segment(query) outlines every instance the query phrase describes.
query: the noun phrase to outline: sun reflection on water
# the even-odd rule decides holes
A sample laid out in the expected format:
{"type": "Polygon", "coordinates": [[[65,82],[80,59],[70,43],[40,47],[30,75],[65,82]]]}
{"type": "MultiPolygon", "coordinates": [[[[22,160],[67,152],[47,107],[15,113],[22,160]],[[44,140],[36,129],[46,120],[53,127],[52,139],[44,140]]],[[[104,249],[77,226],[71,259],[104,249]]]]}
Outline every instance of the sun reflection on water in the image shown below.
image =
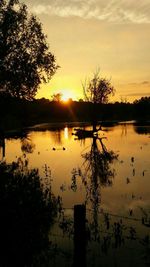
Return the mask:
{"type": "Polygon", "coordinates": [[[69,138],[68,129],[68,127],[65,127],[64,130],[64,138],[67,139],[69,138]]]}

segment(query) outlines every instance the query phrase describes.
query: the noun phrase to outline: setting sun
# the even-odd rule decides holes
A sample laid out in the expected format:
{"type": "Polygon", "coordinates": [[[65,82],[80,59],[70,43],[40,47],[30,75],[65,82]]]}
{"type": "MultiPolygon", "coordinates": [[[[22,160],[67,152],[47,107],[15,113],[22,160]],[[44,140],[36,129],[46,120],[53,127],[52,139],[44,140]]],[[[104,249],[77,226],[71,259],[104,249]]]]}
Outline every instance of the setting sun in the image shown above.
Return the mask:
{"type": "Polygon", "coordinates": [[[65,89],[62,89],[61,92],[62,96],[61,97],[62,101],[67,102],[68,102],[69,99],[72,99],[72,101],[75,97],[71,91],[72,90],[67,89],[69,90],[65,89]]]}
{"type": "Polygon", "coordinates": [[[64,102],[68,102],[69,99],[68,96],[66,96],[62,95],[62,101],[64,102]]]}

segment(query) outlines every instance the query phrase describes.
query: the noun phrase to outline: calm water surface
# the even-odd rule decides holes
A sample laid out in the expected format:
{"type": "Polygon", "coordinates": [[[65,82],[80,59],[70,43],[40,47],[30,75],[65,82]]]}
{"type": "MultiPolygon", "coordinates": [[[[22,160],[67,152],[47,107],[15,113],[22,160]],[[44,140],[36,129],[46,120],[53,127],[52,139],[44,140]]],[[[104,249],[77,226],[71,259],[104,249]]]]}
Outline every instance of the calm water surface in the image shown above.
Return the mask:
{"type": "MultiPolygon", "coordinates": [[[[49,126],[47,131],[47,126],[40,125],[30,130],[25,138],[9,139],[5,139],[5,158],[7,162],[11,162],[15,160],[19,157],[25,157],[29,159],[29,163],[31,167],[39,168],[40,174],[44,178],[44,169],[45,164],[51,168],[52,187],[54,194],[61,196],[66,216],[72,217],[72,209],[74,205],[79,204],[86,203],[87,207],[87,217],[90,223],[98,227],[95,235],[95,239],[89,246],[89,254],[88,258],[89,266],[93,261],[93,266],[99,266],[99,255],[101,258],[101,266],[109,266],[112,258],[114,259],[113,244],[109,253],[110,257],[106,257],[106,251],[102,254],[103,249],[108,246],[108,242],[105,241],[107,232],[114,233],[115,223],[119,223],[121,227],[125,225],[124,230],[124,234],[127,240],[126,245],[126,250],[121,249],[112,266],[133,266],[132,261],[138,266],[142,266],[144,254],[139,257],[138,252],[139,245],[149,232],[150,218],[150,126],[135,126],[132,124],[122,123],[112,127],[103,127],[104,131],[100,131],[98,137],[103,139],[89,138],[78,140],[74,134],[74,128],[67,125],[49,126]],[[102,166],[96,167],[98,164],[99,157],[103,156],[103,152],[108,153],[108,159],[105,159],[102,166]],[[96,241],[101,230],[102,245],[101,246],[96,241]],[[135,234],[139,241],[131,245],[131,240],[135,234]],[[117,265],[123,257],[130,261],[119,263],[123,265],[117,265]],[[101,176],[102,170],[98,170],[104,168],[105,175],[101,176]],[[136,234],[131,228],[135,229],[136,234]]],[[[69,240],[58,238],[57,241],[60,245],[69,250],[71,247],[69,240]]],[[[58,229],[55,225],[52,233],[59,233],[58,229]]],[[[86,129],[90,129],[89,125],[86,129]]]]}
{"type": "MultiPolygon", "coordinates": [[[[83,140],[76,140],[75,136],[71,134],[74,132],[74,128],[65,126],[64,128],[51,129],[46,131],[31,131],[27,134],[27,138],[6,140],[5,157],[7,162],[11,162],[22,156],[25,153],[29,161],[31,167],[35,167],[40,169],[40,173],[44,176],[44,166],[45,164],[50,167],[52,175],[52,186],[55,194],[61,194],[63,201],[65,207],[71,207],[75,204],[81,203],[85,200],[84,195],[85,191],[80,178],[77,176],[78,189],[76,193],[72,192],[70,187],[72,174],[73,169],[84,169],[83,165],[84,161],[83,155],[91,150],[93,140],[90,137],[83,140]]],[[[114,210],[116,212],[125,210],[129,207],[133,207],[140,206],[145,207],[149,206],[150,202],[149,196],[150,180],[150,134],[139,134],[134,126],[130,124],[123,124],[109,128],[104,128],[105,131],[99,133],[99,137],[107,137],[107,139],[103,139],[103,143],[109,152],[111,150],[118,155],[118,159],[111,165],[112,169],[115,169],[115,176],[112,182],[112,186],[103,186],[101,189],[101,195],[102,206],[106,209],[114,210]]],[[[99,148],[101,151],[101,147],[98,141],[99,148]]]]}

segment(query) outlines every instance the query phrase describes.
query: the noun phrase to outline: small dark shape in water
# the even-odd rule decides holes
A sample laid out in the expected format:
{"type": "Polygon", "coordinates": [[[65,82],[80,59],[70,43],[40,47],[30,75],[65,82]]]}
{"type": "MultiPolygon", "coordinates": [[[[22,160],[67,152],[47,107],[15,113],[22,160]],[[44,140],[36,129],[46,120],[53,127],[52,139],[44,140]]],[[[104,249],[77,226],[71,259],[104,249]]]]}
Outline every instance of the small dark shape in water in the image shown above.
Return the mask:
{"type": "Polygon", "coordinates": [[[126,181],[126,183],[129,184],[130,182],[130,180],[127,176],[126,181]]]}
{"type": "Polygon", "coordinates": [[[92,136],[92,138],[97,135],[98,131],[98,129],[96,132],[92,130],[77,129],[74,130],[77,131],[73,134],[78,137],[79,141],[80,139],[84,139],[90,137],[91,138],[92,136]]]}
{"type": "Polygon", "coordinates": [[[53,147],[52,150],[56,151],[55,150],[57,149],[53,147]]]}
{"type": "Polygon", "coordinates": [[[135,176],[135,169],[133,169],[133,176],[135,176]]]}
{"type": "Polygon", "coordinates": [[[145,169],[142,173],[143,177],[144,176],[146,171],[145,169]]]}
{"type": "Polygon", "coordinates": [[[145,220],[144,221],[144,217],[142,217],[142,224],[144,224],[145,220]]]}
{"type": "Polygon", "coordinates": [[[131,208],[129,211],[129,215],[132,216],[133,214],[133,210],[131,208]]]}
{"type": "Polygon", "coordinates": [[[134,160],[134,157],[131,157],[131,161],[133,164],[134,160]]]}

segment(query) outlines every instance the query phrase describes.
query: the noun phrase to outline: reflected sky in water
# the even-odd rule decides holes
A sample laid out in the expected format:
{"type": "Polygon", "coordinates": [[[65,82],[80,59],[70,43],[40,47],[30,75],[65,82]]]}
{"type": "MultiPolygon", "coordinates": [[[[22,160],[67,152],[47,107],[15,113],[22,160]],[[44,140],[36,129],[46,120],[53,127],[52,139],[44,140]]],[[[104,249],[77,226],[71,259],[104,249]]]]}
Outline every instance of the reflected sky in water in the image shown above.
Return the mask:
{"type": "MultiPolygon", "coordinates": [[[[40,131],[31,131],[27,134],[27,138],[19,139],[5,139],[5,145],[6,161],[11,162],[24,154],[29,160],[30,166],[39,168],[41,175],[44,175],[44,165],[46,164],[51,168],[53,178],[52,185],[54,193],[62,196],[64,205],[66,207],[71,207],[75,204],[84,202],[85,198],[85,188],[82,183],[80,177],[77,177],[77,191],[73,192],[71,189],[71,182],[72,170],[75,168],[81,168],[84,161],[81,155],[90,151],[92,143],[92,138],[87,138],[84,140],[76,140],[76,136],[73,135],[74,129],[73,127],[64,126],[64,128],[54,127],[50,130],[40,131]]],[[[150,181],[149,155],[150,147],[150,134],[139,134],[140,130],[136,128],[131,124],[121,124],[113,127],[102,128],[104,131],[99,132],[99,137],[108,137],[102,141],[107,149],[119,154],[118,161],[112,163],[112,168],[114,168],[116,174],[113,180],[113,185],[109,187],[102,186],[101,191],[101,208],[115,212],[127,213],[129,208],[137,209],[137,207],[150,207],[150,201],[149,195],[150,181]]],[[[148,126],[145,133],[148,133],[148,126]]],[[[88,126],[86,129],[90,129],[88,126]]]]}
{"type": "MultiPolygon", "coordinates": [[[[30,167],[39,168],[40,174],[44,177],[45,164],[50,167],[52,176],[52,188],[55,195],[61,195],[64,208],[71,208],[77,204],[87,203],[87,217],[89,224],[94,225],[94,238],[101,239],[102,248],[105,249],[106,235],[106,228],[109,232],[110,237],[113,230],[115,239],[115,232],[118,226],[117,221],[120,227],[125,227],[123,231],[126,238],[126,245],[123,253],[132,260],[130,252],[130,247],[134,246],[134,261],[137,266],[142,266],[142,257],[139,262],[137,250],[141,253],[141,243],[132,244],[132,231],[135,226],[137,237],[137,241],[141,240],[149,234],[149,228],[142,223],[142,217],[149,226],[150,210],[150,136],[150,127],[138,126],[123,123],[112,127],[102,127],[103,131],[99,131],[99,138],[88,138],[80,140],[74,134],[74,127],[58,125],[46,127],[40,125],[34,128],[21,138],[17,138],[5,139],[5,158],[8,163],[17,160],[18,156],[28,158],[30,167]],[[105,168],[106,174],[102,173],[98,165],[105,168]],[[101,161],[99,165],[99,158],[101,161]]],[[[99,240],[96,244],[93,241],[89,243],[89,247],[94,254],[95,266],[99,266],[99,262],[110,265],[114,257],[111,249],[108,257],[99,251],[99,240]]],[[[68,241],[60,238],[59,235],[57,242],[64,250],[68,250],[72,249],[72,239],[68,241]]],[[[65,209],[65,215],[72,218],[73,214],[73,210],[65,209]]],[[[52,234],[58,235],[60,231],[59,227],[55,224],[52,234]]],[[[118,262],[122,261],[124,257],[120,249],[117,259],[118,262]]],[[[90,266],[94,258],[88,259],[91,256],[90,252],[87,257],[90,266]]],[[[0,144],[0,154],[1,160],[3,154],[2,143],[0,144]]],[[[126,266],[126,262],[122,262],[121,266],[126,266]]],[[[85,127],[86,130],[90,130],[90,127],[85,127]]],[[[112,249],[114,244],[112,239],[112,249]]]]}

